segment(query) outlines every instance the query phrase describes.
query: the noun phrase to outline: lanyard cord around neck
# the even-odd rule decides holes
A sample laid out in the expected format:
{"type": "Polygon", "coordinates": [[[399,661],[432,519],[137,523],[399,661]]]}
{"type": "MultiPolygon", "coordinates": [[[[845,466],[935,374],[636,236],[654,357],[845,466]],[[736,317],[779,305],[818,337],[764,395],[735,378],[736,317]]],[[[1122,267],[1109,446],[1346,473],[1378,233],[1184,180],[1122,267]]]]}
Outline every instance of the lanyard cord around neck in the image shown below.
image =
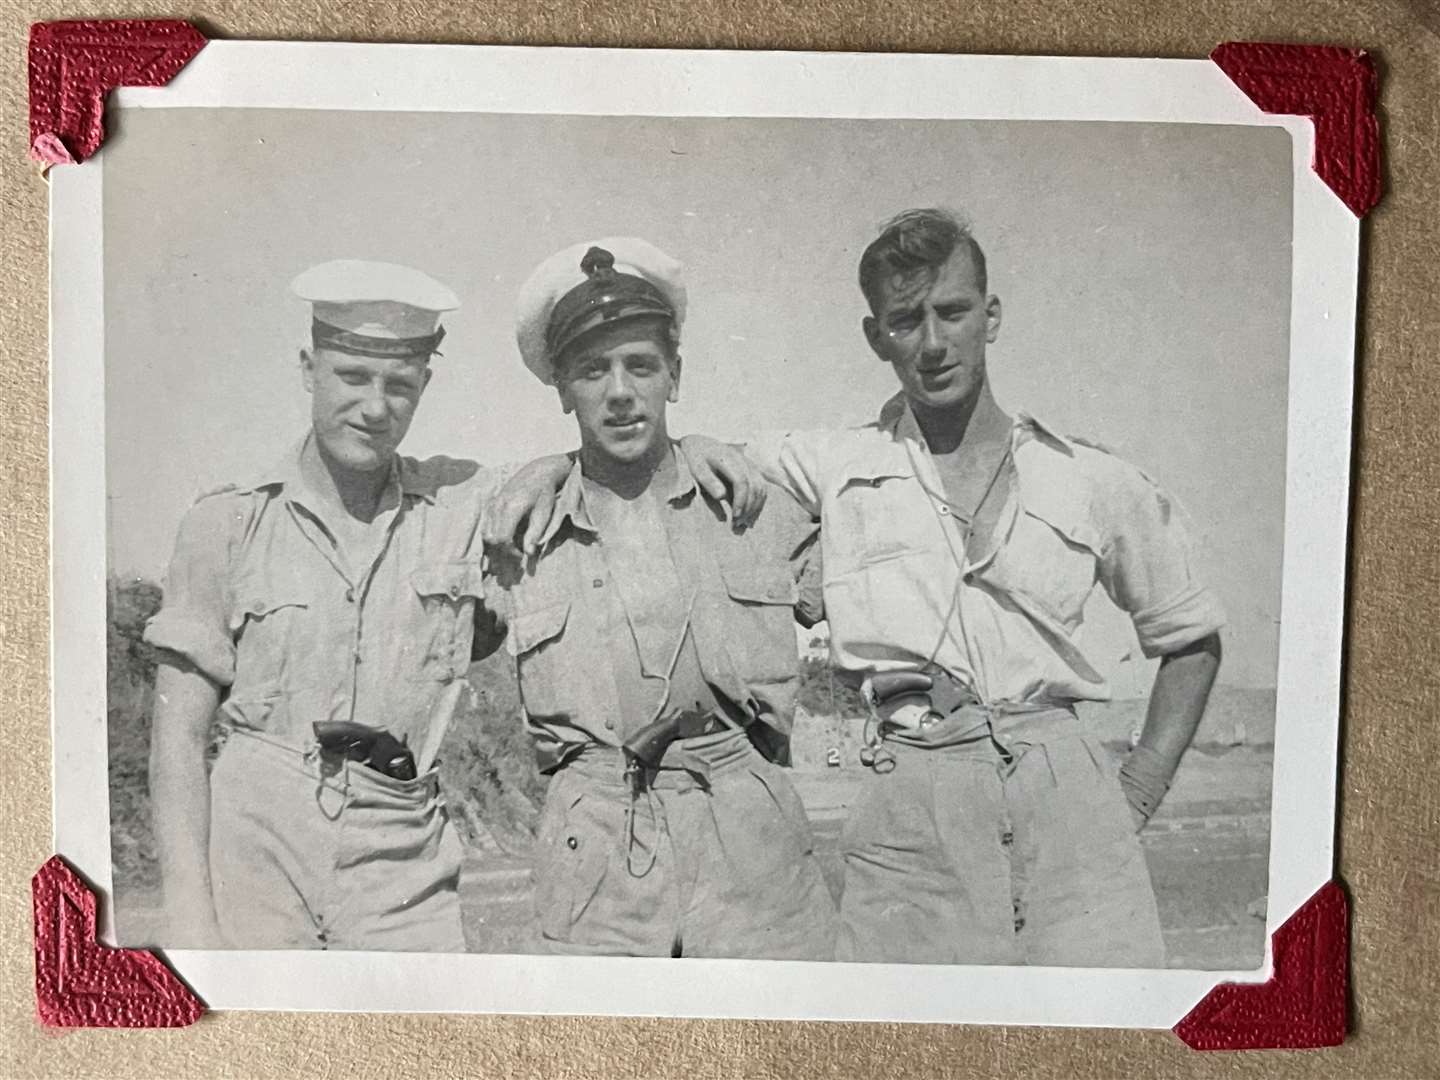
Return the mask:
{"type": "MultiPolygon", "coordinates": [[[[914,441],[902,436],[902,442],[917,482],[925,494],[957,569],[957,577],[952,589],[948,608],[942,622],[939,636],[927,662],[927,667],[934,666],[946,638],[950,636],[961,649],[971,670],[972,682],[977,681],[978,674],[966,627],[960,608],[961,591],[965,582],[967,553],[962,549],[957,550],[952,531],[947,525],[947,515],[941,511],[941,505],[950,506],[949,500],[932,491],[925,481],[914,441]],[[960,632],[957,640],[952,629],[952,617],[960,632]]],[[[974,515],[965,524],[967,541],[973,523],[990,497],[1001,475],[1011,458],[1011,449],[1008,444],[975,507],[974,515]]]]}
{"type": "MultiPolygon", "coordinates": [[[[947,495],[933,490],[925,482],[916,452],[916,442],[909,438],[901,438],[916,479],[926,494],[937,517],[950,516],[964,526],[968,535],[986,503],[990,498],[1000,478],[1012,456],[1011,448],[1008,443],[972,512],[961,521],[962,516],[954,510],[954,505],[947,495]],[[950,507],[950,515],[941,514],[940,505],[950,507]]],[[[943,529],[958,565],[963,569],[964,559],[956,553],[948,529],[943,529]]]]}
{"type": "MultiPolygon", "coordinates": [[[[666,671],[661,677],[663,685],[661,699],[647,720],[647,724],[656,721],[664,714],[669,702],[674,672],[687,637],[690,633],[694,607],[699,591],[697,587],[692,589],[678,637],[670,656],[666,671]]],[[[633,621],[631,622],[632,637],[634,633],[633,621]]],[[[630,621],[628,610],[625,617],[630,621]]]]}
{"type": "MultiPolygon", "coordinates": [[[[633,878],[644,878],[653,868],[658,857],[658,820],[651,785],[647,782],[644,786],[647,812],[652,825],[656,830],[656,836],[647,852],[648,858],[642,869],[636,870],[634,854],[638,841],[636,825],[638,790],[632,787],[625,815],[625,860],[627,872],[633,878]]],[[[699,587],[692,589],[683,622],[665,673],[661,676],[663,683],[662,696],[647,721],[646,727],[660,718],[668,706],[674,672],[687,637],[690,632],[694,607],[699,587]]]]}

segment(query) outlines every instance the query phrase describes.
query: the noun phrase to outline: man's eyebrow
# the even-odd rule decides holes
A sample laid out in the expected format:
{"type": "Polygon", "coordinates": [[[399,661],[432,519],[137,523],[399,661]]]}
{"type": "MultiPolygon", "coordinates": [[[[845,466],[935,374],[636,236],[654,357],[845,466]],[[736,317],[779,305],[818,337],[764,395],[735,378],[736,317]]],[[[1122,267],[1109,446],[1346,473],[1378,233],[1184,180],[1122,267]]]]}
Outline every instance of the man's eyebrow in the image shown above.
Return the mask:
{"type": "Polygon", "coordinates": [[[884,313],[884,318],[889,319],[911,315],[918,313],[921,309],[923,304],[917,301],[910,301],[901,306],[892,307],[884,313]]]}

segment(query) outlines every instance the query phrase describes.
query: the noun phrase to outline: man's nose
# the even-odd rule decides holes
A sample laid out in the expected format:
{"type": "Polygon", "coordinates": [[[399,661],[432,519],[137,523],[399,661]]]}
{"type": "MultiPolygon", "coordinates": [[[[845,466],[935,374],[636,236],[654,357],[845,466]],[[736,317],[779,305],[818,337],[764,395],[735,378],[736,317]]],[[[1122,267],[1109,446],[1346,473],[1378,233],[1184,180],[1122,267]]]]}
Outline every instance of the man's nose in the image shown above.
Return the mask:
{"type": "Polygon", "coordinates": [[[631,401],[634,396],[634,388],[628,373],[618,365],[611,370],[606,383],[606,401],[613,403],[621,403],[631,401]]]}
{"type": "Polygon", "coordinates": [[[383,419],[387,410],[387,405],[383,388],[376,384],[371,384],[366,389],[361,401],[362,416],[369,422],[376,422],[383,419]]]}
{"type": "Polygon", "coordinates": [[[923,335],[921,341],[922,354],[928,357],[943,356],[948,348],[937,318],[932,312],[926,316],[923,326],[923,335]]]}

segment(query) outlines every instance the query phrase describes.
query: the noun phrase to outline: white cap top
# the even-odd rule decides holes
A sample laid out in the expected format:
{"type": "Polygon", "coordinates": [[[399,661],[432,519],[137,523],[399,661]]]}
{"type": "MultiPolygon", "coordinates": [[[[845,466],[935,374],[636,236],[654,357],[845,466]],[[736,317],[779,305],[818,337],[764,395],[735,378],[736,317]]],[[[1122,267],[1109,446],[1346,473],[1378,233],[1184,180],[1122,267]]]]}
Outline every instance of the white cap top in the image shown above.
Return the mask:
{"type": "Polygon", "coordinates": [[[411,339],[435,333],[441,313],[458,308],[459,300],[451,290],[422,271],[390,263],[358,260],[336,260],[310,268],[295,278],[290,286],[295,294],[314,305],[314,319],[331,327],[367,337],[386,339],[411,339]]]}
{"type": "Polygon", "coordinates": [[[610,237],[573,245],[551,256],[539,265],[521,287],[517,300],[516,337],[522,359],[531,372],[547,385],[554,385],[553,359],[547,351],[547,333],[551,315],[559,301],[574,288],[587,280],[587,273],[581,269],[581,262],[592,247],[601,248],[613,255],[615,272],[642,277],[656,288],[674,311],[673,324],[677,332],[685,320],[686,292],[682,279],[683,265],[643,239],[629,237],[610,237]]]}

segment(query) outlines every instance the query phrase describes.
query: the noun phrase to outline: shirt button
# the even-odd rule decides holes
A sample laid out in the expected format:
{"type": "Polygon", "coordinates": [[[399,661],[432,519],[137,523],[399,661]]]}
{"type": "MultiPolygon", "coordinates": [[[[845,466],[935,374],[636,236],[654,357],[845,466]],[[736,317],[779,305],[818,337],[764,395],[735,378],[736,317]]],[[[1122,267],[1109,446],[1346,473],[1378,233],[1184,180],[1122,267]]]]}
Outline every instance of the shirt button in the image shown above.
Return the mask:
{"type": "Polygon", "coordinates": [[[460,591],[459,586],[452,584],[449,589],[449,594],[452,599],[458,598],[460,591]]]}
{"type": "Polygon", "coordinates": [[[604,584],[603,579],[599,578],[593,579],[592,586],[595,588],[602,588],[604,584]]]}
{"type": "Polygon", "coordinates": [[[353,603],[355,598],[354,590],[350,588],[347,588],[344,595],[344,598],[347,603],[353,603]]]}
{"type": "Polygon", "coordinates": [[[949,515],[951,511],[949,506],[945,504],[941,504],[939,508],[939,513],[942,515],[949,515]]]}
{"type": "Polygon", "coordinates": [[[606,720],[604,724],[605,728],[613,730],[615,726],[614,720],[606,720]]]}
{"type": "Polygon", "coordinates": [[[578,839],[574,836],[569,836],[566,841],[567,846],[570,850],[574,850],[578,848],[578,839]]]}

